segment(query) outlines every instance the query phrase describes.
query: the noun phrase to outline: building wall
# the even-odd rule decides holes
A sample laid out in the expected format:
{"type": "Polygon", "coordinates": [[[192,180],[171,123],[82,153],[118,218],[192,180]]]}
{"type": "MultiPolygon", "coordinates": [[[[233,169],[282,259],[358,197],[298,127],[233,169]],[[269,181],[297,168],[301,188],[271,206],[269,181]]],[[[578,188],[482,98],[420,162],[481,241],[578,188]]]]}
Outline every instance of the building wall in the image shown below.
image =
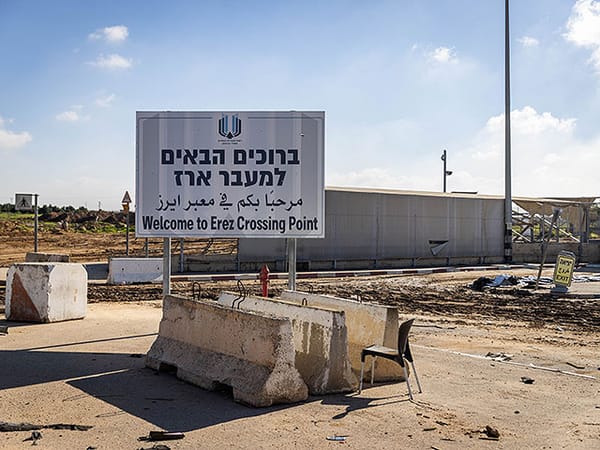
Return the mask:
{"type": "MultiPolygon", "coordinates": [[[[399,260],[428,260],[441,259],[445,261],[456,259],[503,260],[503,199],[473,195],[412,193],[333,189],[326,189],[326,218],[324,239],[298,239],[297,244],[297,260],[315,263],[333,261],[388,261],[390,265],[399,260]],[[447,245],[435,258],[430,249],[429,240],[449,240],[447,245]]],[[[286,261],[286,239],[256,239],[244,238],[239,240],[239,263],[286,261]]]]}

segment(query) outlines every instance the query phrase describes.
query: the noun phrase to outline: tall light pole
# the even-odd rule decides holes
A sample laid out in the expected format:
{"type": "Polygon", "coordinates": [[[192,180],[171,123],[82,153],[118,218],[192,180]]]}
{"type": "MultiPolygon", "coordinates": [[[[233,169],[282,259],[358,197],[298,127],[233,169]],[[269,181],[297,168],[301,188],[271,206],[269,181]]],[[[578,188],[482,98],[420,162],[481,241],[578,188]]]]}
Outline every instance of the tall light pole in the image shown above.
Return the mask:
{"type": "Polygon", "coordinates": [[[512,205],[511,182],[511,133],[510,110],[510,44],[509,21],[509,0],[505,0],[505,189],[504,212],[504,260],[508,263],[512,262],[512,205]]]}
{"type": "Polygon", "coordinates": [[[452,171],[447,170],[447,153],[446,149],[444,149],[442,154],[441,159],[443,162],[443,192],[447,192],[447,188],[446,177],[452,175],[452,171]]]}

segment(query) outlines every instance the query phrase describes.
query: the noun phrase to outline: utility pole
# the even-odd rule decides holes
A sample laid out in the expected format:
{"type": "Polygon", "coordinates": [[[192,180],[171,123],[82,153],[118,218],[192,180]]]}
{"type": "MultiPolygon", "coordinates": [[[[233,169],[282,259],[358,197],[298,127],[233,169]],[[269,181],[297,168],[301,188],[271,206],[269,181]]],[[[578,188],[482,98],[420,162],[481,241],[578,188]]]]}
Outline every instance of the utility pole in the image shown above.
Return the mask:
{"type": "Polygon", "coordinates": [[[38,202],[38,198],[39,194],[34,194],[34,252],[37,253],[38,251],[38,202]]]}
{"type": "Polygon", "coordinates": [[[504,213],[504,259],[506,263],[512,263],[512,205],[511,182],[511,127],[510,116],[511,112],[510,93],[510,43],[509,20],[509,0],[505,0],[505,190],[504,213]]]}

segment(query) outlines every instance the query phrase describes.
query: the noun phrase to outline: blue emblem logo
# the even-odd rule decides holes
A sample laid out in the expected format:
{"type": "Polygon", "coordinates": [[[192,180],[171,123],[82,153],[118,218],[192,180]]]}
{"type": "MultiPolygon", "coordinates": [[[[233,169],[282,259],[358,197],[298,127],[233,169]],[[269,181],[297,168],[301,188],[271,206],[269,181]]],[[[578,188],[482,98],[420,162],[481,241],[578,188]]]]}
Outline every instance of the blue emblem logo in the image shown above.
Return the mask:
{"type": "Polygon", "coordinates": [[[232,139],[240,135],[242,131],[242,122],[236,114],[230,116],[226,115],[222,115],[222,119],[219,119],[218,126],[218,134],[228,139],[232,139]]]}

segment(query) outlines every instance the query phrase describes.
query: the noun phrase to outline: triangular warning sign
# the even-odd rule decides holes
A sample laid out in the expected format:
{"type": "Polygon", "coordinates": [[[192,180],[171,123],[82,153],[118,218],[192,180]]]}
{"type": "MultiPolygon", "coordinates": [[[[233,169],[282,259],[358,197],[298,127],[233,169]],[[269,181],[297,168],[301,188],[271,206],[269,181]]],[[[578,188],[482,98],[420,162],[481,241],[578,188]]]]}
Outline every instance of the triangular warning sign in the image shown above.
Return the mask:
{"type": "Polygon", "coordinates": [[[131,203],[132,201],[130,195],[128,191],[126,191],[123,198],[121,203],[131,203]]]}

